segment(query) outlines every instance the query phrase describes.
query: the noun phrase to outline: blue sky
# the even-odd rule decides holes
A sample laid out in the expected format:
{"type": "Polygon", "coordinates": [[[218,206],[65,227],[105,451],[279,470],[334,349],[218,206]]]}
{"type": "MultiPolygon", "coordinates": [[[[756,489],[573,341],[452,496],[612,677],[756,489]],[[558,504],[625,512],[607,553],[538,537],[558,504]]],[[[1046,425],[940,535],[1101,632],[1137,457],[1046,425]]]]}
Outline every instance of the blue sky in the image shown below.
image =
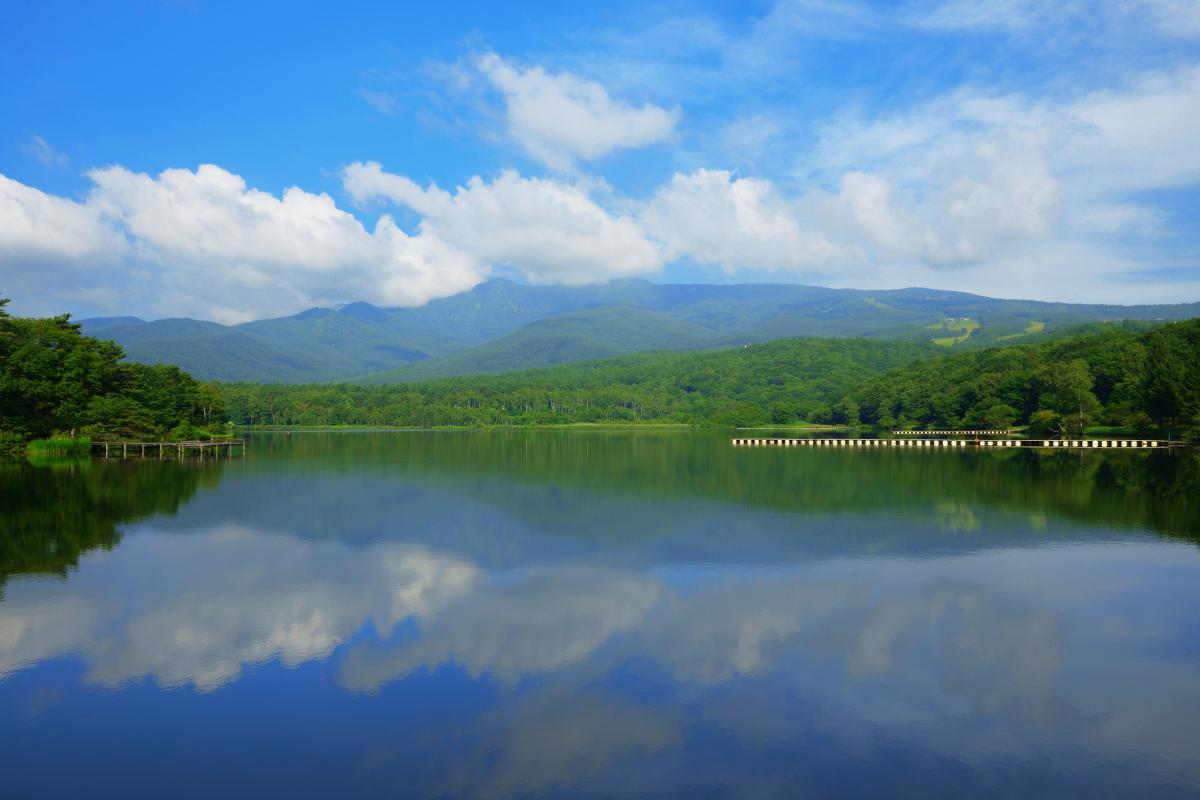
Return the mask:
{"type": "Polygon", "coordinates": [[[382,305],[412,305],[467,289],[491,276],[570,285],[633,275],[659,281],[779,281],[876,288],[922,285],[1009,297],[1110,302],[1200,301],[1200,4],[1189,0],[840,2],[828,0],[574,4],[142,2],[119,4],[39,2],[8,9],[0,34],[0,286],[18,313],[181,315],[232,322],[362,299],[382,305]]]}

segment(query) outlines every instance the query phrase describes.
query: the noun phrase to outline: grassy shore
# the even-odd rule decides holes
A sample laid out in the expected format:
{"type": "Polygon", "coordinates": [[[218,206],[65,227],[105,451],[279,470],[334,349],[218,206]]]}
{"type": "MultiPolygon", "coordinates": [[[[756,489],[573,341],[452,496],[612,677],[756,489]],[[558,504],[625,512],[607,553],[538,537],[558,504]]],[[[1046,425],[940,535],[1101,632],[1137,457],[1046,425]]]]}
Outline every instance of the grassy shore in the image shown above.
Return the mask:
{"type": "Polygon", "coordinates": [[[89,438],[52,437],[47,439],[36,439],[29,442],[27,446],[27,452],[30,457],[37,458],[78,458],[90,455],[92,442],[89,438]]]}

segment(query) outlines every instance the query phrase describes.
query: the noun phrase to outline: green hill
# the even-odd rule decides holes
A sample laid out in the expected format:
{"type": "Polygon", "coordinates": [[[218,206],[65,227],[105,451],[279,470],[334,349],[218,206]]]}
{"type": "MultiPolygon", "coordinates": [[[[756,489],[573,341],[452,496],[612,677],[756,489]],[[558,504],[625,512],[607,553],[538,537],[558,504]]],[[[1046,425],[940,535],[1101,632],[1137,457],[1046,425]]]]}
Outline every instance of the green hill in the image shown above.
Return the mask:
{"type": "Polygon", "coordinates": [[[576,362],[647,350],[691,350],[714,344],[720,334],[694,323],[663,313],[630,306],[611,306],[574,312],[533,322],[516,332],[487,343],[446,356],[427,360],[394,370],[366,376],[360,382],[375,383],[414,381],[459,375],[497,373],[576,362]]]}
{"type": "Polygon", "coordinates": [[[290,317],[226,326],[192,320],[142,321],[132,317],[83,320],[84,332],[119,343],[132,361],[174,363],[204,379],[294,382],[345,380],[371,375],[370,380],[414,380],[437,376],[527,368],[653,348],[674,349],[743,345],[799,336],[895,338],[935,342],[952,351],[1051,337],[1080,324],[1127,319],[1150,321],[1176,320],[1200,315],[1200,304],[1145,306],[1080,305],[997,299],[926,289],[874,291],[768,284],[714,285],[674,285],[627,279],[585,287],[528,286],[495,279],[466,292],[415,308],[384,309],[356,302],[338,310],[315,308],[290,317]]]}
{"type": "Polygon", "coordinates": [[[282,385],[232,384],[224,386],[230,419],[239,424],[337,425],[342,424],[414,426],[505,424],[556,424],[582,422],[666,421],[690,424],[790,424],[836,413],[828,404],[869,377],[918,359],[942,355],[942,349],[924,342],[856,339],[795,339],[728,349],[691,352],[649,352],[504,374],[463,376],[415,383],[282,385]]]}
{"type": "Polygon", "coordinates": [[[1008,427],[1014,424],[1029,424],[1036,430],[1079,432],[1092,423],[1136,429],[1188,427],[1200,423],[1200,318],[1139,330],[1137,326],[1112,326],[1101,331],[1063,339],[953,354],[940,359],[913,363],[865,382],[848,399],[859,407],[861,420],[867,424],[938,427],[1008,427]]]}
{"type": "Polygon", "coordinates": [[[1139,331],[1120,326],[1034,345],[1014,345],[951,354],[943,346],[919,341],[854,339],[793,339],[723,350],[642,353],[526,371],[399,384],[273,385],[240,384],[225,386],[229,412],[234,422],[310,425],[356,424],[409,426],[584,423],[648,421],[706,425],[796,424],[801,422],[952,427],[1031,425],[1037,430],[1072,431],[1097,423],[1160,430],[1200,428],[1200,318],[1139,331]]]}

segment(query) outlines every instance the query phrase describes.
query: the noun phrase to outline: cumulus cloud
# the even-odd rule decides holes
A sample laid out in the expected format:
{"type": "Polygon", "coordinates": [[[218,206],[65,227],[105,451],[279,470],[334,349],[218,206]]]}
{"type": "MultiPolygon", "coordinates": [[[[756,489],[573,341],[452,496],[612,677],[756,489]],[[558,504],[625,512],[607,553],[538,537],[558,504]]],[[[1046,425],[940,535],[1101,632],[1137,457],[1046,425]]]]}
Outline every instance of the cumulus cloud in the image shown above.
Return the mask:
{"type": "Polygon", "coordinates": [[[87,260],[109,264],[104,277],[109,287],[152,298],[145,303],[159,313],[194,314],[227,322],[296,311],[304,307],[365,299],[385,305],[414,305],[471,288],[485,278],[486,267],[425,228],[410,236],[384,215],[369,232],[353,215],[337,207],[331,197],[290,187],[280,197],[248,187],[242,178],[212,164],[194,170],[169,169],[155,177],[114,166],[89,171],[94,187],[83,202],[53,197],[0,176],[0,271],[18,284],[35,280],[43,293],[56,283],[60,291],[71,289],[81,278],[69,265],[87,260]],[[58,260],[59,271],[33,273],[35,260],[58,260]]]}
{"type": "Polygon", "coordinates": [[[522,68],[493,53],[477,59],[477,68],[504,98],[510,134],[529,154],[555,169],[569,169],[577,160],[592,160],[619,149],[644,146],[669,139],[680,116],[680,112],[647,103],[638,107],[612,97],[601,84],[565,72],[552,75],[540,66],[522,68]]]}
{"type": "MultiPolygon", "coordinates": [[[[376,162],[354,162],[342,170],[343,187],[359,205],[381,198],[412,210],[416,227],[404,231],[386,214],[369,228],[327,196],[292,187],[278,196],[249,187],[240,177],[213,165],[146,175],[115,166],[91,170],[92,189],[82,200],[54,196],[0,175],[0,273],[8,293],[65,301],[84,302],[140,313],[192,315],[229,322],[363,299],[383,305],[413,305],[468,289],[502,266],[539,283],[579,284],[655,272],[678,259],[726,270],[782,273],[835,286],[933,286],[992,294],[1079,301],[1152,302],[1200,290],[1200,281],[1176,278],[1171,284],[1127,278],[1150,267],[1190,267],[1164,243],[1173,223],[1144,193],[1200,183],[1200,67],[1130,77],[1123,86],[1052,100],[963,88],[885,116],[840,115],[815,129],[815,144],[795,158],[792,174],[772,178],[701,168],[678,172],[642,198],[622,197],[597,180],[523,176],[510,170],[447,190],[387,172],[376,162]]],[[[513,94],[508,108],[515,135],[565,163],[633,144],[659,115],[615,101],[598,85],[485,55],[478,67],[513,94]],[[527,104],[547,97],[572,108],[548,116],[553,126],[535,131],[527,104]]]]}
{"type": "Polygon", "coordinates": [[[63,261],[75,263],[110,260],[125,254],[126,243],[122,235],[95,207],[45,193],[0,174],[0,274],[5,273],[4,266],[21,261],[39,265],[63,261]]]}
{"type": "Polygon", "coordinates": [[[801,229],[795,208],[783,199],[770,181],[756,178],[736,178],[726,170],[699,170],[689,175],[677,174],[654,194],[643,210],[640,218],[648,231],[665,243],[669,258],[688,257],[698,262],[720,266],[730,272],[746,267],[767,269],[811,267],[815,264],[827,265],[840,259],[840,253],[817,231],[801,229]]]}
{"type": "Polygon", "coordinates": [[[358,203],[379,197],[410,207],[424,218],[423,228],[485,264],[512,266],[532,281],[577,284],[656,271],[664,263],[659,245],[648,238],[636,220],[606,211],[581,187],[546,178],[526,178],[508,170],[489,183],[476,176],[452,193],[433,185],[423,189],[406,177],[385,172],[377,162],[351,164],[343,170],[344,187],[358,203]]]}
{"type": "Polygon", "coordinates": [[[847,116],[825,124],[787,189],[767,179],[709,169],[677,174],[646,201],[639,217],[649,235],[665,243],[668,260],[683,257],[735,271],[744,268],[793,271],[835,285],[928,285],[994,294],[1013,294],[1069,300],[1161,301],[1164,287],[1143,282],[1131,287],[1121,276],[1139,266],[1138,253],[1154,247],[1168,225],[1163,213],[1136,198],[1136,193],[1200,182],[1200,157],[1192,144],[1200,135],[1200,69],[1191,68],[1135,78],[1120,90],[1090,92],[1060,103],[961,89],[894,115],[868,120],[847,116]]]}

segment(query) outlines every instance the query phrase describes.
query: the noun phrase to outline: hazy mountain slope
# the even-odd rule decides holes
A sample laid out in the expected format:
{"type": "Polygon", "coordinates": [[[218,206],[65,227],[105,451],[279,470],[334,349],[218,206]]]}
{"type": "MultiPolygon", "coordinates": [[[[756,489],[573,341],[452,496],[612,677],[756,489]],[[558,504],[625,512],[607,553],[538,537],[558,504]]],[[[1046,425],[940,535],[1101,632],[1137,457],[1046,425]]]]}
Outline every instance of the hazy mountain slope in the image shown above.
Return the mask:
{"type": "MultiPolygon", "coordinates": [[[[293,345],[283,342],[263,342],[233,327],[187,319],[168,319],[145,323],[99,330],[95,335],[115,341],[124,348],[129,359],[144,363],[173,363],[199,378],[227,380],[277,380],[291,382],[311,380],[310,376],[330,374],[338,369],[336,356],[306,352],[302,345],[293,345]]],[[[83,327],[84,334],[93,335],[90,325],[86,320],[83,327]]]]}
{"type": "Polygon", "coordinates": [[[130,316],[122,316],[118,317],[103,317],[86,319],[82,321],[84,335],[95,336],[99,333],[111,329],[145,324],[145,320],[130,316]]]}
{"type": "Polygon", "coordinates": [[[371,312],[349,306],[341,311],[313,309],[292,317],[228,326],[186,319],[174,319],[126,325],[107,324],[107,320],[84,320],[84,333],[112,340],[123,346],[131,361],[175,363],[202,379],[296,382],[347,379],[429,357],[420,345],[446,348],[445,340],[434,333],[404,330],[405,326],[388,324],[387,311],[356,303],[383,316],[371,319],[371,312]]]}
{"type": "Polygon", "coordinates": [[[433,301],[419,308],[390,310],[391,315],[421,329],[437,331],[458,341],[476,344],[491,340],[515,331],[535,321],[576,311],[611,305],[628,305],[657,310],[656,285],[642,280],[617,280],[602,284],[577,287],[523,285],[503,279],[489,281],[458,295],[433,301]]]}
{"type": "Polygon", "coordinates": [[[429,357],[430,352],[447,346],[444,339],[435,334],[395,323],[387,311],[362,303],[348,306],[339,311],[312,309],[293,317],[252,322],[237,326],[236,330],[253,337],[265,345],[285,343],[301,347],[313,358],[328,365],[328,374],[321,375],[318,380],[359,375],[365,372],[382,370],[429,357]]]}
{"type": "Polygon", "coordinates": [[[713,344],[719,336],[715,331],[664,313],[630,306],[605,306],[535,321],[518,331],[490,342],[449,355],[363,378],[362,382],[379,383],[414,381],[468,374],[503,372],[582,361],[647,350],[690,350],[713,344]]]}
{"type": "Polygon", "coordinates": [[[143,322],[134,318],[104,318],[84,321],[85,332],[122,343],[131,360],[176,362],[203,378],[292,382],[340,380],[400,370],[388,379],[405,380],[467,372],[495,372],[623,353],[640,340],[640,348],[678,349],[763,342],[797,336],[899,338],[935,342],[947,348],[965,348],[1038,339],[1081,323],[1121,319],[1164,320],[1200,316],[1200,304],[1125,307],[1000,300],[963,293],[923,289],[873,291],[772,284],[710,285],[660,285],[633,278],[584,287],[527,286],[504,280],[489,281],[463,293],[409,309],[384,309],[357,302],[336,310],[315,308],[290,317],[257,321],[229,327],[186,320],[143,322]],[[647,315],[591,313],[618,306],[643,311],[647,315]],[[564,318],[568,319],[541,328],[533,323],[564,318]]]}

